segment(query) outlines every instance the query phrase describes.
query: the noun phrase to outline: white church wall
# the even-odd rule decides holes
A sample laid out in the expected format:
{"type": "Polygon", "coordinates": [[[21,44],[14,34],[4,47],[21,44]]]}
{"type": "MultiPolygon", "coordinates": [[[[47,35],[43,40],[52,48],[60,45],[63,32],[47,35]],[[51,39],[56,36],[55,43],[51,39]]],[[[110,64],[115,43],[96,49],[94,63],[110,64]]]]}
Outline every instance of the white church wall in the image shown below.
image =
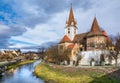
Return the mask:
{"type": "Polygon", "coordinates": [[[100,56],[101,54],[105,54],[105,55],[109,54],[109,51],[105,50],[106,51],[98,50],[100,51],[95,50],[97,51],[83,51],[78,54],[83,56],[82,57],[82,58],[80,62],[80,65],[90,65],[91,58],[92,59],[94,59],[95,63],[96,61],[98,65],[100,61],[100,56]]]}

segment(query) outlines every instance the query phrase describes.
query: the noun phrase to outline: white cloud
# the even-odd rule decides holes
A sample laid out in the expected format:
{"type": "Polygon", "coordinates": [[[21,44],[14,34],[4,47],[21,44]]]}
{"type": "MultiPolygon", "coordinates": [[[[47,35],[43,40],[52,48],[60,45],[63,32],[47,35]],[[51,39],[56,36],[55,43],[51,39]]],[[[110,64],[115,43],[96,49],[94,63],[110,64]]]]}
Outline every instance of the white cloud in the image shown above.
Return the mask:
{"type": "MultiPolygon", "coordinates": [[[[54,0],[49,2],[49,0],[44,1],[42,0],[31,0],[19,1],[13,0],[15,4],[13,5],[12,6],[14,10],[20,17],[17,17],[15,20],[19,28],[12,29],[12,27],[8,30],[9,26],[7,26],[8,28],[3,28],[2,32],[5,31],[11,32],[11,30],[15,32],[15,33],[10,36],[9,37],[14,40],[18,40],[23,41],[37,45],[39,45],[42,43],[50,41],[55,41],[62,38],[64,34],[64,31],[65,23],[68,18],[69,12],[70,2],[69,0],[65,1],[65,0],[58,1],[54,0]],[[21,32],[24,31],[24,34],[17,34],[19,31],[17,33],[17,29],[20,29],[20,33],[21,32]],[[22,28],[23,26],[27,27],[27,31],[25,32],[22,28]]],[[[78,1],[73,1],[73,7],[74,15],[77,21],[79,32],[84,32],[88,31],[91,27],[94,16],[96,15],[97,18],[100,26],[104,28],[108,33],[109,34],[114,34],[114,35],[118,32],[120,32],[120,13],[119,8],[120,10],[120,4],[119,6],[120,1],[118,0],[111,0],[113,1],[107,0],[98,0],[100,1],[92,0],[80,0],[78,1]]],[[[17,44],[13,45],[18,47],[22,46],[28,46],[25,44],[21,44],[17,43],[17,44]]],[[[0,32],[1,34],[1,30],[0,32]]]]}
{"type": "MultiPolygon", "coordinates": [[[[113,28],[113,27],[118,28],[118,26],[120,26],[117,21],[118,21],[118,17],[116,16],[116,17],[113,15],[118,15],[119,14],[114,14],[114,12],[118,10],[116,9],[120,6],[116,6],[114,5],[118,3],[114,2],[109,2],[109,5],[107,5],[102,1],[100,2],[94,2],[94,4],[91,9],[90,9],[86,11],[84,9],[80,8],[79,7],[74,9],[74,5],[73,7],[74,15],[77,21],[78,26],[79,30],[79,32],[84,32],[88,31],[91,27],[94,16],[96,15],[100,26],[104,28],[104,29],[108,31],[109,35],[111,33],[116,34],[116,30],[109,30],[113,28]],[[110,11],[115,11],[113,12],[110,11]],[[113,25],[116,24],[118,25],[113,25]],[[103,5],[100,5],[101,4],[103,5]]],[[[65,10],[65,11],[60,12],[53,14],[52,13],[52,18],[47,21],[46,23],[41,24],[41,23],[36,25],[33,29],[29,29],[29,27],[26,33],[25,33],[21,36],[17,37],[13,37],[13,39],[20,40],[35,44],[40,45],[42,43],[50,41],[55,41],[59,39],[64,35],[64,31],[65,23],[68,18],[69,12],[69,10],[65,10]]]]}
{"type": "Polygon", "coordinates": [[[22,35],[23,36],[12,37],[13,40],[26,41],[26,42],[38,45],[42,45],[40,44],[43,43],[51,41],[56,41],[60,39],[64,34],[64,30],[65,24],[66,20],[65,22],[67,13],[66,11],[63,12],[55,14],[51,17],[54,17],[50,19],[49,22],[48,22],[44,24],[37,24],[32,30],[31,28],[27,28],[27,32],[22,35]]]}
{"type": "Polygon", "coordinates": [[[100,26],[101,27],[105,29],[108,33],[108,34],[112,34],[116,35],[117,32],[120,32],[120,27],[119,29],[120,25],[120,22],[119,24],[120,20],[120,12],[118,11],[120,8],[119,2],[120,2],[119,0],[110,1],[108,0],[103,0],[99,1],[93,0],[92,2],[94,3],[90,9],[86,11],[81,8],[76,8],[75,16],[76,16],[78,23],[79,31],[82,32],[86,31],[90,29],[93,21],[94,16],[96,16],[99,24],[100,26]]]}

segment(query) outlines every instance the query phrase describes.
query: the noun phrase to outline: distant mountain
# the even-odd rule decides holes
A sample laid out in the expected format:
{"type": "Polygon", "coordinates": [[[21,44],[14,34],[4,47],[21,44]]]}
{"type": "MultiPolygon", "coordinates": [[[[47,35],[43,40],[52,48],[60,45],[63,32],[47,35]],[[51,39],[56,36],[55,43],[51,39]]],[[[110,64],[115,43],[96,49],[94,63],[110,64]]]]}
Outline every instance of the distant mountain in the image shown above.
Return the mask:
{"type": "Polygon", "coordinates": [[[47,48],[51,46],[55,46],[59,43],[57,42],[45,42],[47,43],[43,43],[39,46],[47,48]]]}
{"type": "MultiPolygon", "coordinates": [[[[12,49],[10,50],[16,50],[20,49],[24,52],[31,51],[38,51],[39,48],[47,48],[51,46],[56,46],[58,43],[58,41],[51,41],[53,42],[49,41],[51,42],[47,42],[40,44],[42,45],[30,46],[19,48],[8,48],[8,50],[12,49]]],[[[7,50],[7,49],[6,48],[6,50],[7,50]]]]}
{"type": "Polygon", "coordinates": [[[56,41],[52,42],[47,42],[40,44],[42,45],[32,46],[23,47],[20,49],[37,49],[41,48],[45,47],[43,48],[48,48],[48,47],[57,45],[59,43],[56,41]]]}

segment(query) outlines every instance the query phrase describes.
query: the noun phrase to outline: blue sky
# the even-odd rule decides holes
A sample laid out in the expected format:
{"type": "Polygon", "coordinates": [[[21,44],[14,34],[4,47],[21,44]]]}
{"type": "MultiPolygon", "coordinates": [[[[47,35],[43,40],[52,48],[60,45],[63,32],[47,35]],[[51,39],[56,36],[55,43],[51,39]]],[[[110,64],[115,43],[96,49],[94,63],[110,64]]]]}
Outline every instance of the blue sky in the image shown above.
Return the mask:
{"type": "Polygon", "coordinates": [[[94,0],[23,0],[0,0],[0,48],[20,48],[32,46],[37,46],[47,42],[54,42],[58,41],[63,37],[64,33],[64,31],[65,23],[68,18],[70,6],[71,1],[73,6],[74,15],[76,19],[78,28],[79,29],[79,33],[85,32],[89,30],[90,30],[94,16],[96,16],[99,23],[99,26],[106,30],[109,35],[114,34],[112,35],[116,35],[119,31],[120,32],[120,6],[120,0],[94,0]]]}

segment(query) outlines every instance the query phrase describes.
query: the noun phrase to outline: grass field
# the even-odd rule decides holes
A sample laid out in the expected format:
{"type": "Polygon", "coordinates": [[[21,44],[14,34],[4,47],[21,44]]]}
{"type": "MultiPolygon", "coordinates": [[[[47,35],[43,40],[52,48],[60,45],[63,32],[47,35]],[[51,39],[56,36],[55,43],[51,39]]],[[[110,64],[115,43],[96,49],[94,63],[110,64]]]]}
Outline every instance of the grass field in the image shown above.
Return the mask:
{"type": "Polygon", "coordinates": [[[69,67],[61,66],[50,64],[49,65],[44,63],[42,63],[37,66],[36,67],[34,73],[39,77],[43,79],[49,83],[49,82],[51,83],[55,83],[53,82],[58,83],[120,83],[120,70],[119,72],[118,68],[104,68],[100,67],[102,68],[92,67],[87,68],[81,67],[69,67]]]}

